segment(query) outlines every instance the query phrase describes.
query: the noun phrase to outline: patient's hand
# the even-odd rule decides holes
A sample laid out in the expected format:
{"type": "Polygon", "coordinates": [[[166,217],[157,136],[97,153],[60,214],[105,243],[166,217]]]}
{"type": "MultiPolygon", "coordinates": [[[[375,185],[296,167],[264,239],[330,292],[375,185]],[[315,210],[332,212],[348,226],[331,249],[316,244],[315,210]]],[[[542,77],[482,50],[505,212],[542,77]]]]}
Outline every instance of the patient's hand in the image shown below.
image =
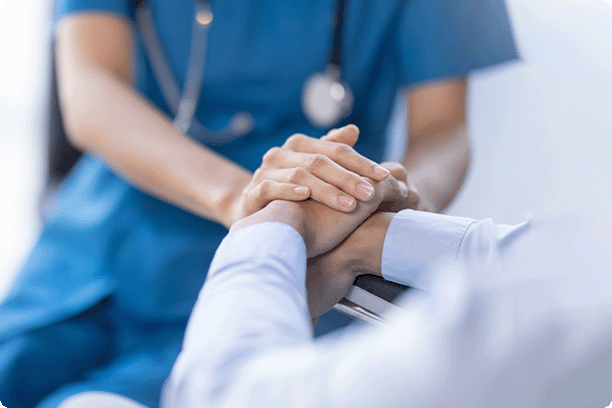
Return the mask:
{"type": "MultiPolygon", "coordinates": [[[[329,252],[343,241],[379,207],[382,202],[405,201],[408,191],[405,184],[397,181],[392,175],[380,182],[370,181],[375,188],[374,198],[366,202],[359,202],[356,208],[350,213],[339,212],[313,200],[301,202],[274,201],[261,210],[235,223],[230,232],[258,223],[277,221],[290,225],[300,233],[305,240],[308,258],[326,254],[311,262],[307,284],[309,306],[313,319],[331,308],[347,292],[357,275],[349,271],[355,270],[350,263],[343,262],[350,258],[344,258],[348,248],[354,249],[353,245],[342,245],[335,251],[329,252]]],[[[363,237],[365,234],[357,234],[356,237],[363,237]]],[[[382,246],[384,235],[379,240],[382,246]]],[[[349,238],[347,243],[356,241],[349,238]]]]}
{"type": "Polygon", "coordinates": [[[341,299],[345,296],[357,277],[363,274],[372,274],[381,276],[381,264],[384,241],[388,227],[395,213],[388,213],[378,212],[361,224],[358,228],[336,247],[321,255],[308,260],[308,269],[306,281],[309,309],[313,319],[317,318],[328,311],[341,299]]]}
{"type": "Polygon", "coordinates": [[[369,179],[368,180],[375,188],[374,196],[367,202],[359,202],[354,210],[350,213],[340,212],[313,200],[307,200],[303,202],[274,201],[263,209],[254,214],[239,221],[232,226],[230,232],[240,229],[253,224],[272,221],[282,222],[292,226],[301,234],[305,241],[309,258],[317,256],[330,250],[336,246],[343,240],[373,213],[374,213],[383,202],[405,202],[409,193],[406,184],[396,179],[393,174],[397,172],[397,166],[389,167],[391,175],[384,180],[379,182],[369,179]]]}

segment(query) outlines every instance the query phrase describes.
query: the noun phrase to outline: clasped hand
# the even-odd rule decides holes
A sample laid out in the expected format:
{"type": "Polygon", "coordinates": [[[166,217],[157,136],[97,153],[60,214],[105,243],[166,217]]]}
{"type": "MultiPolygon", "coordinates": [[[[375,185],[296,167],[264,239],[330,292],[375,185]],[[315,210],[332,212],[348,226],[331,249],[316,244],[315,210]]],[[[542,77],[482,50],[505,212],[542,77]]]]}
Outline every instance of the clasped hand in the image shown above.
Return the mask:
{"type": "MultiPolygon", "coordinates": [[[[261,166],[256,170],[241,192],[237,194],[226,210],[226,225],[231,225],[235,222],[261,209],[274,200],[299,201],[311,199],[341,212],[351,212],[356,208],[358,202],[367,202],[375,195],[372,181],[378,182],[387,178],[390,172],[385,166],[380,165],[356,152],[353,148],[359,136],[359,129],[352,124],[339,129],[334,129],[320,139],[298,134],[291,136],[282,147],[274,147],[264,155],[261,166]]],[[[415,188],[407,181],[405,171],[397,179],[405,185],[408,193],[400,202],[388,202],[383,205],[402,209],[407,208],[417,208],[419,197],[415,188]]]]}
{"type": "MultiPolygon", "coordinates": [[[[360,156],[348,145],[342,149],[337,148],[341,140],[353,145],[356,141],[358,134],[355,127],[351,126],[326,135],[318,146],[332,153],[344,152],[348,158],[341,154],[335,157],[347,166],[350,161],[355,166],[368,170],[372,173],[386,174],[377,180],[347,170],[336,162],[328,158],[324,160],[317,158],[315,162],[336,175],[330,175],[316,166],[310,167],[313,173],[321,176],[318,193],[316,187],[308,190],[314,195],[309,199],[301,201],[291,197],[285,200],[274,200],[268,204],[256,187],[250,190],[258,193],[250,197],[259,197],[266,207],[232,225],[232,231],[257,223],[273,221],[286,223],[296,229],[302,236],[306,245],[308,257],[313,258],[310,263],[307,280],[307,287],[311,317],[316,318],[331,308],[347,292],[357,275],[339,263],[337,270],[322,270],[321,265],[329,265],[328,259],[337,259],[335,248],[376,211],[380,209],[398,211],[418,204],[418,194],[408,186],[406,171],[400,164],[387,163],[380,166],[360,156]],[[349,191],[356,196],[359,190],[356,185],[366,182],[370,189],[367,199],[353,200],[351,207],[339,207],[337,197],[349,191]],[[342,190],[332,184],[323,185],[325,180],[333,182],[335,177],[341,176],[343,171],[345,184],[342,190]],[[385,168],[384,172],[380,172],[380,167],[385,168]]],[[[277,193],[293,183],[287,183],[280,177],[267,183],[271,191],[278,188],[277,193]]],[[[289,157],[300,157],[290,153],[281,158],[282,154],[278,152],[271,154],[281,163],[289,157]]],[[[270,175],[285,174],[275,168],[260,171],[270,175]]],[[[305,145],[309,142],[303,135],[296,139],[305,145]]],[[[250,200],[254,204],[258,200],[250,200]]]]}

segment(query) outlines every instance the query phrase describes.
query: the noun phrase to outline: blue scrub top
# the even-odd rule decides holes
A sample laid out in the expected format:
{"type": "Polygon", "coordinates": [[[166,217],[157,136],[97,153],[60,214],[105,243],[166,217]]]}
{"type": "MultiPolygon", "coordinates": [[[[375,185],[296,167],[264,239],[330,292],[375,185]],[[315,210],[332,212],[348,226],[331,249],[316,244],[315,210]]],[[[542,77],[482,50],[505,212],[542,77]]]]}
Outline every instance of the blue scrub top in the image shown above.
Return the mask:
{"type": "MultiPolygon", "coordinates": [[[[85,155],[66,180],[58,206],[4,303],[0,305],[0,344],[11,344],[11,339],[54,326],[106,301],[104,325],[112,350],[90,364],[89,383],[69,369],[52,383],[25,391],[30,399],[19,400],[17,406],[28,407],[64,383],[81,378],[79,387],[64,386],[39,406],[51,406],[74,392],[91,389],[108,390],[123,393],[151,406],[156,406],[160,387],[178,353],[187,320],[215,250],[227,231],[220,225],[198,217],[142,193],[112,171],[99,158],[85,155]],[[114,382],[125,384],[137,377],[137,391],[103,384],[114,382]],[[150,391],[143,391],[142,383],[150,383],[150,391]]],[[[254,115],[256,126],[252,133],[232,142],[209,147],[253,172],[259,166],[264,153],[273,146],[280,146],[294,132],[318,137],[324,132],[309,125],[300,107],[302,86],[309,75],[325,68],[330,58],[336,0],[221,0],[211,2],[214,19],[209,34],[204,79],[196,118],[210,128],[223,128],[234,113],[245,110],[254,115]]],[[[503,0],[348,0],[346,10],[342,55],[342,78],[351,85],[356,101],[351,115],[344,123],[355,123],[361,130],[357,151],[380,162],[384,146],[383,136],[398,88],[439,79],[464,75],[472,70],[514,59],[517,55],[503,0]]],[[[184,80],[189,51],[194,0],[149,0],[149,4],[170,65],[180,85],[184,80]]],[[[134,21],[131,0],[62,0],[57,2],[56,19],[72,13],[95,12],[114,14],[134,21]]],[[[139,41],[136,64],[138,91],[165,112],[169,113],[139,41]]],[[[21,364],[0,363],[6,378],[29,378],[30,372],[21,364]]],[[[5,361],[13,361],[30,346],[26,346],[0,350],[5,361]]],[[[39,358],[40,373],[60,363],[39,358]]],[[[55,345],[42,338],[37,347],[53,349],[55,345]]],[[[78,346],[65,351],[78,361],[78,346]]],[[[11,389],[0,374],[0,391],[11,389]]],[[[324,332],[335,323],[321,319],[324,332]]],[[[93,350],[84,349],[82,356],[92,355],[93,350]]]]}

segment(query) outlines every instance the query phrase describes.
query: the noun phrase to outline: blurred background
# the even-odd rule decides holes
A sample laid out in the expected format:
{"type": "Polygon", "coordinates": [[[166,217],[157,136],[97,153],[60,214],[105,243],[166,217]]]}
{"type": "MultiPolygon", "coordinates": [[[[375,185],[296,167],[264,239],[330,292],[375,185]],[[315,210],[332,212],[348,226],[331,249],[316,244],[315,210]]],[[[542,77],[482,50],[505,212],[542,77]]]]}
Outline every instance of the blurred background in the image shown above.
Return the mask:
{"type": "MultiPolygon", "coordinates": [[[[467,182],[447,213],[477,218],[491,218],[500,223],[517,223],[530,214],[547,217],[566,212],[591,213],[612,200],[612,2],[608,0],[507,0],[517,42],[523,61],[472,75],[470,85],[470,126],[473,143],[473,159],[467,182]],[[597,192],[589,196],[584,191],[597,192]]],[[[6,292],[7,288],[36,238],[39,229],[38,200],[44,184],[46,160],[46,109],[50,67],[51,2],[46,0],[0,1],[0,187],[0,299],[6,292]]],[[[397,113],[389,128],[389,160],[399,150],[393,136],[403,127],[402,103],[399,99],[397,113]]]]}
{"type": "Polygon", "coordinates": [[[35,241],[39,228],[38,201],[44,182],[46,159],[46,108],[50,66],[49,61],[52,6],[49,0],[26,0],[20,1],[0,0],[0,116],[0,225],[0,299],[35,241]]]}

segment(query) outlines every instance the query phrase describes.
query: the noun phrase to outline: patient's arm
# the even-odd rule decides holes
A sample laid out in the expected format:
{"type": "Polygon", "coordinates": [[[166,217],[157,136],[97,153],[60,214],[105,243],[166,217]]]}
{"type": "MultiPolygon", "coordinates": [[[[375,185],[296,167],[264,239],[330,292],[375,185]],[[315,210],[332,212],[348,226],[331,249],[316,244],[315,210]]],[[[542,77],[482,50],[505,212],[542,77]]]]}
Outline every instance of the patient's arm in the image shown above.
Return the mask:
{"type": "Polygon", "coordinates": [[[369,218],[335,249],[308,261],[308,280],[312,285],[328,287],[341,286],[342,290],[335,291],[333,298],[324,304],[320,304],[317,311],[319,315],[330,309],[346,292],[350,286],[345,287],[346,281],[352,278],[351,283],[361,274],[372,274],[400,284],[423,289],[428,284],[422,277],[424,271],[433,262],[440,258],[452,256],[457,253],[459,244],[468,227],[476,221],[470,219],[412,210],[405,210],[398,213],[377,213],[369,218]]]}
{"type": "Polygon", "coordinates": [[[362,224],[338,246],[332,250],[321,255],[308,260],[308,271],[306,279],[309,298],[309,305],[311,314],[315,319],[330,310],[348,291],[357,277],[363,274],[373,274],[381,276],[381,261],[384,242],[388,226],[395,213],[375,213],[362,224]]]}
{"type": "MultiPolygon", "coordinates": [[[[373,274],[394,282],[420,289],[427,289],[431,278],[431,272],[427,274],[429,265],[441,258],[451,258],[459,254],[459,246],[469,228],[475,221],[471,219],[411,210],[405,210],[398,213],[376,213],[368,219],[337,247],[330,251],[308,261],[307,285],[309,296],[314,292],[317,297],[309,297],[309,304],[313,317],[318,317],[331,309],[347,292],[357,277],[363,274],[373,274]]],[[[495,226],[501,231],[513,227],[495,226]]]]}
{"type": "MultiPolygon", "coordinates": [[[[190,319],[182,351],[165,388],[162,404],[163,408],[232,408],[269,406],[340,407],[417,406],[421,407],[530,406],[595,406],[611,396],[607,374],[612,360],[612,330],[608,329],[612,316],[612,304],[609,299],[611,239],[591,240],[581,250],[600,244],[592,256],[578,257],[577,247],[560,245],[555,232],[535,236],[529,224],[501,228],[486,220],[467,227],[461,237],[442,229],[441,234],[454,243],[451,255],[466,268],[454,267],[437,269],[446,278],[425,297],[424,292],[402,305],[408,312],[394,317],[389,329],[353,334],[334,344],[313,342],[305,288],[307,248],[299,232],[284,223],[257,223],[231,233],[219,247],[204,287],[190,319]]],[[[419,242],[407,241],[404,251],[411,252],[419,242]]]]}

